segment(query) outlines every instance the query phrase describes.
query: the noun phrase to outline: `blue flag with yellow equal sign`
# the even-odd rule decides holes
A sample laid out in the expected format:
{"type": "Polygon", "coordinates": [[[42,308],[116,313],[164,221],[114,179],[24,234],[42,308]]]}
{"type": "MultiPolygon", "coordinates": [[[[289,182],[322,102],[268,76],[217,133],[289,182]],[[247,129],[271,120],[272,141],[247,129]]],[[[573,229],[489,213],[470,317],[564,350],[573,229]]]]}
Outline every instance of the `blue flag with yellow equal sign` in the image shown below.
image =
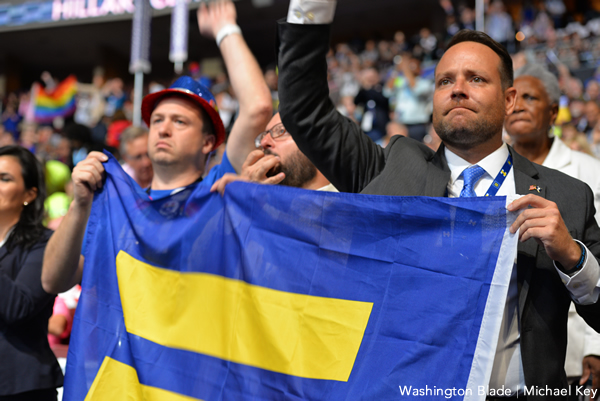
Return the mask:
{"type": "Polygon", "coordinates": [[[77,309],[67,363],[64,400],[206,400],[315,400],[484,399],[518,240],[506,230],[514,217],[507,214],[505,197],[458,199],[415,197],[393,197],[315,192],[292,188],[236,183],[229,185],[223,198],[202,185],[153,202],[123,171],[112,157],[106,164],[107,178],[104,187],[96,193],[87,231],[82,295],[77,309]]]}

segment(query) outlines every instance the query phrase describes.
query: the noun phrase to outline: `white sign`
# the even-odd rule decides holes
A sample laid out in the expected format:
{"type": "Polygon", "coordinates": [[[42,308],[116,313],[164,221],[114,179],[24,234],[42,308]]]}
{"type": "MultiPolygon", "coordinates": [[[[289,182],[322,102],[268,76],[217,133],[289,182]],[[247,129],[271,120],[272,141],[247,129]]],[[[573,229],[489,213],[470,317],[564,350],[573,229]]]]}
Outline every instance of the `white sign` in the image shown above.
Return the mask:
{"type": "MultiPolygon", "coordinates": [[[[135,11],[134,0],[54,0],[52,4],[52,21],[79,19],[104,16],[109,14],[120,15],[126,13],[131,14],[135,11]]],[[[165,8],[175,6],[176,0],[150,0],[151,7],[157,10],[161,10],[165,8]]],[[[198,0],[184,0],[188,3],[198,0]]]]}

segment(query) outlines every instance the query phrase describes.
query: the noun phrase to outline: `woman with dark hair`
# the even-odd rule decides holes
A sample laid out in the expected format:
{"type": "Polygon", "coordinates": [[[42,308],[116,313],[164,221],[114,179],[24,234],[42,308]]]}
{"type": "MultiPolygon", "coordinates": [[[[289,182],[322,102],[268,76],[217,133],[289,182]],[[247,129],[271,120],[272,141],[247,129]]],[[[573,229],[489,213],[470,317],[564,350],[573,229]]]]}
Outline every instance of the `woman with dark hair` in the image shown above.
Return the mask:
{"type": "Polygon", "coordinates": [[[63,379],[61,370],[49,346],[47,338],[48,320],[52,313],[54,296],[45,292],[41,284],[41,272],[44,251],[51,232],[42,225],[44,211],[45,187],[42,166],[31,152],[19,146],[0,147],[0,401],[13,400],[33,400],[37,401],[56,400],[56,387],[62,386],[63,379]]]}

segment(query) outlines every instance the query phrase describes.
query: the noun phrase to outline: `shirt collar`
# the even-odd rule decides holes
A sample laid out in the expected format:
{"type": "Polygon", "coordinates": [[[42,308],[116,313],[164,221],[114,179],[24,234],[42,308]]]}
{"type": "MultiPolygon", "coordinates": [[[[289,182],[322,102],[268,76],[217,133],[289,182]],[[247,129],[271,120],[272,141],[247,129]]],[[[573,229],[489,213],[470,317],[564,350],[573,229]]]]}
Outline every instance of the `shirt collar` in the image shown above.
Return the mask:
{"type": "Polygon", "coordinates": [[[567,166],[571,163],[572,150],[558,138],[555,137],[552,144],[549,152],[542,164],[543,166],[548,167],[559,170],[567,166]]]}
{"type": "MultiPolygon", "coordinates": [[[[509,152],[507,145],[504,142],[497,150],[490,154],[476,164],[484,169],[487,174],[491,177],[495,177],[501,169],[508,158],[509,152]]],[[[446,159],[451,172],[451,176],[450,185],[453,185],[457,179],[461,176],[463,170],[473,165],[471,164],[445,147],[444,150],[446,159]]]]}
{"type": "Polygon", "coordinates": [[[16,225],[13,225],[8,231],[4,239],[0,241],[0,247],[4,246],[7,241],[14,230],[14,229],[16,225]]]}

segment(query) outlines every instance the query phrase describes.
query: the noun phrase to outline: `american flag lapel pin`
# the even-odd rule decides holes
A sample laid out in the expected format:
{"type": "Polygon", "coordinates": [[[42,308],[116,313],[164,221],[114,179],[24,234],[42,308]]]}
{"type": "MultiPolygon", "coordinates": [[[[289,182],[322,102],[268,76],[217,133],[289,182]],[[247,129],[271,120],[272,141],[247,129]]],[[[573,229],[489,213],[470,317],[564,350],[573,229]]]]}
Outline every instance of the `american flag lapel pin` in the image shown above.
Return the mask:
{"type": "Polygon", "coordinates": [[[530,185],[529,190],[530,191],[534,191],[534,190],[538,192],[539,194],[541,191],[541,187],[534,185],[530,185]]]}

